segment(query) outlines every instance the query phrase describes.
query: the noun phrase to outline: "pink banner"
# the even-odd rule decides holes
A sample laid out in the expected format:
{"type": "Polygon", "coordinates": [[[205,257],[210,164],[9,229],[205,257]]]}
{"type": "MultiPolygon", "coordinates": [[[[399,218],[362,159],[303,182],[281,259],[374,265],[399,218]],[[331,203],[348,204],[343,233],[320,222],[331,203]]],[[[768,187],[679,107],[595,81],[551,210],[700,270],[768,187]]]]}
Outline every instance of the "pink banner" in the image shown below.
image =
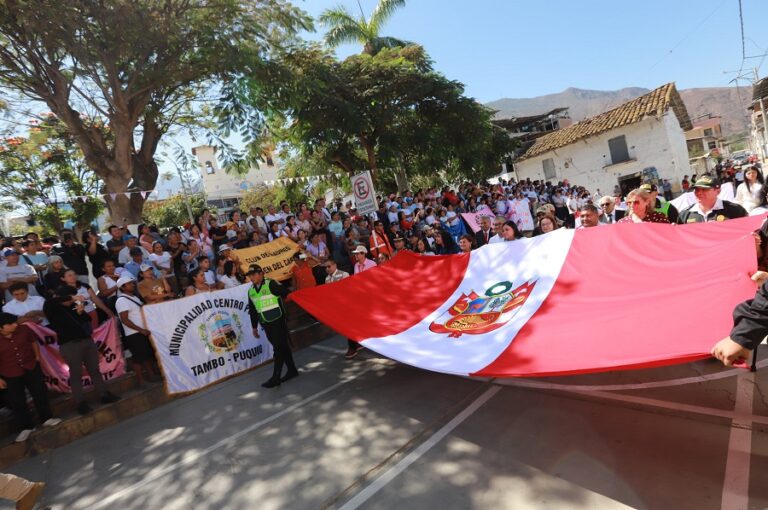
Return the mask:
{"type": "MultiPolygon", "coordinates": [[[[49,389],[64,393],[70,392],[69,375],[69,368],[61,356],[57,342],[56,333],[50,329],[32,322],[24,323],[37,335],[40,346],[41,361],[40,362],[46,384],[49,389]]],[[[116,319],[110,319],[94,330],[92,336],[99,352],[99,365],[101,374],[105,381],[116,378],[125,374],[125,362],[122,351],[119,333],[117,327],[116,319]]],[[[91,379],[84,367],[82,380],[85,390],[92,385],[91,379]]]]}
{"type": "Polygon", "coordinates": [[[481,230],[480,221],[482,217],[488,217],[492,219],[495,218],[495,215],[491,209],[487,207],[480,207],[476,213],[462,213],[461,215],[467,224],[471,229],[475,233],[481,230]]]}

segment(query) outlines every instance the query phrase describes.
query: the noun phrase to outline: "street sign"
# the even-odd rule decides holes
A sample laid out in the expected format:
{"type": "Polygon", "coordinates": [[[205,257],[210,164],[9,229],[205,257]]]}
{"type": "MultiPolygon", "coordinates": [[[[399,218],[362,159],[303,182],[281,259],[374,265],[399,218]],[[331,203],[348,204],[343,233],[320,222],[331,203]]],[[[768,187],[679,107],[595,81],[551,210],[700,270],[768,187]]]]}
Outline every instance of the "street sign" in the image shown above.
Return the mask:
{"type": "Polygon", "coordinates": [[[357,214],[364,215],[375,212],[379,209],[378,208],[375,197],[375,193],[371,177],[370,171],[366,171],[357,175],[352,178],[352,188],[355,200],[355,204],[357,209],[357,214]]]}

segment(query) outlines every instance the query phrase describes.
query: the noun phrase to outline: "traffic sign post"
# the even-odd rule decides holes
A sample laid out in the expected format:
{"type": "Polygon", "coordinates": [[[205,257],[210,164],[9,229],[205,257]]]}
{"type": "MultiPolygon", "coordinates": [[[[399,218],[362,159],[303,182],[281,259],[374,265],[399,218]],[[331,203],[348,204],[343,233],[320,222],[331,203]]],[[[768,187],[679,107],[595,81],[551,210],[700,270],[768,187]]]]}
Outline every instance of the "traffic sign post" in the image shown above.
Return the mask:
{"type": "Polygon", "coordinates": [[[354,196],[357,213],[361,215],[365,215],[376,212],[378,208],[375,197],[375,192],[371,176],[370,171],[366,171],[356,175],[352,179],[352,189],[354,196]]]}

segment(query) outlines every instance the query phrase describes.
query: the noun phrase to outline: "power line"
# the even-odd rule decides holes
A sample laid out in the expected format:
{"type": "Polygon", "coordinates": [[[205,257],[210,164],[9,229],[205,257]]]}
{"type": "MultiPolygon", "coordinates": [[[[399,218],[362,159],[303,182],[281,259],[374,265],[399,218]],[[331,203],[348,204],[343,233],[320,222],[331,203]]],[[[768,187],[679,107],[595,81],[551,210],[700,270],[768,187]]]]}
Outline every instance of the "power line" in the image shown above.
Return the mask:
{"type": "Polygon", "coordinates": [[[743,62],[746,58],[746,49],[744,29],[743,11],[742,0],[738,0],[739,11],[740,27],[742,47],[742,65],[743,67],[743,62]]]}
{"type": "Polygon", "coordinates": [[[645,72],[647,72],[653,69],[668,57],[687,40],[717,12],[728,0],[725,0],[719,4],[707,15],[702,19],[665,54],[645,72]]]}

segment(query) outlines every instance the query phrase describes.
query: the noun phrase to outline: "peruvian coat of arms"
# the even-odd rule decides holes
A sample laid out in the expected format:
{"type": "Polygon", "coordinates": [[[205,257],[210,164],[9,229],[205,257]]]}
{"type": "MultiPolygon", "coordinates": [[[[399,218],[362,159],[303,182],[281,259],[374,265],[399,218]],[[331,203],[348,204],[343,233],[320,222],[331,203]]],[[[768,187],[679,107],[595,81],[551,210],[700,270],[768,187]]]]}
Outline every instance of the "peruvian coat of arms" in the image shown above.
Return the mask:
{"type": "Polygon", "coordinates": [[[455,303],[448,308],[439,318],[431,323],[429,327],[430,331],[437,333],[444,333],[453,338],[457,338],[464,334],[471,334],[476,335],[491,332],[503,326],[517,313],[529,297],[535,286],[536,282],[527,282],[515,288],[512,282],[505,281],[494,284],[485,291],[485,295],[479,295],[473,291],[468,294],[462,293],[455,303]]]}

